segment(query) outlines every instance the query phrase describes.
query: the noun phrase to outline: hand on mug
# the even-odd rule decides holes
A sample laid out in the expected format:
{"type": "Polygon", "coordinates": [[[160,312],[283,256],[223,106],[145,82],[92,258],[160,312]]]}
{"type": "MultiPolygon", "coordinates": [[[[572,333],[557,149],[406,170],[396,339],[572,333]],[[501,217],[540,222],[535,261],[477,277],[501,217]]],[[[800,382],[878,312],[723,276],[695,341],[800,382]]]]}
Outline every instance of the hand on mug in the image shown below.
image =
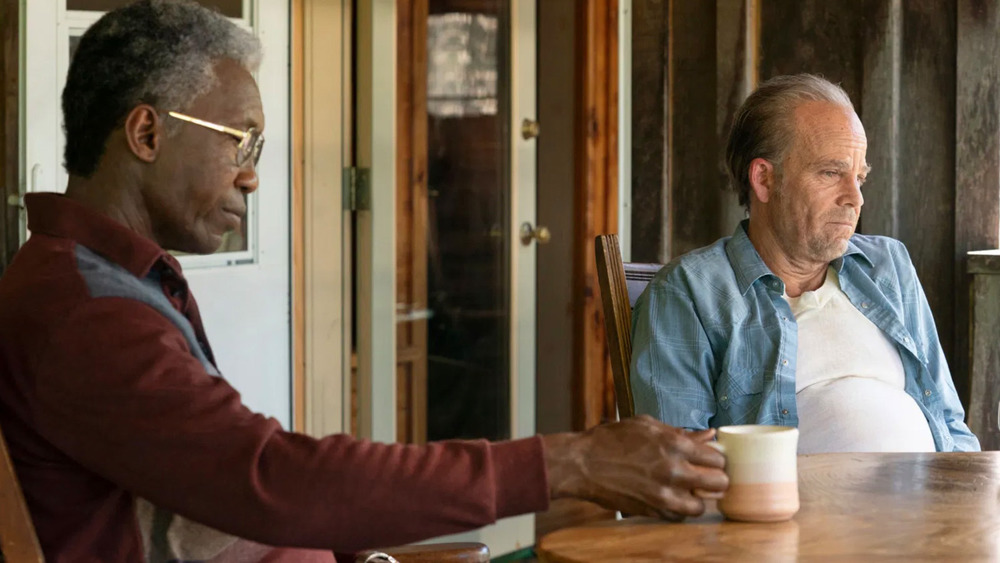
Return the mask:
{"type": "Polygon", "coordinates": [[[713,429],[691,432],[665,425],[648,416],[641,416],[600,426],[581,434],[560,434],[545,436],[551,498],[575,497],[593,501],[607,508],[635,515],[645,515],[677,520],[701,514],[705,508],[703,499],[695,494],[696,489],[708,494],[724,491],[728,486],[728,478],[723,470],[725,457],[707,444],[716,435],[713,429]]]}

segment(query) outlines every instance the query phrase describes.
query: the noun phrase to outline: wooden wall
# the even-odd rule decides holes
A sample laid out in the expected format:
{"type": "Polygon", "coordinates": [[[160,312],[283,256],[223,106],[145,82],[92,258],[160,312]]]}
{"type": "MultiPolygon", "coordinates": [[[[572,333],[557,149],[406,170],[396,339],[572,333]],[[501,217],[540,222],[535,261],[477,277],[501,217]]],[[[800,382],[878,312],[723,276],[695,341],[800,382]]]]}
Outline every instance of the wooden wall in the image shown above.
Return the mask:
{"type": "Polygon", "coordinates": [[[967,404],[969,385],[969,283],[964,254],[971,249],[996,248],[1000,240],[1000,85],[1000,43],[997,39],[1000,0],[852,0],[838,3],[821,0],[736,0],[712,2],[633,0],[633,257],[637,261],[662,261],[730,234],[741,214],[730,194],[721,195],[727,184],[719,168],[732,112],[756,81],[783,74],[811,71],[841,84],[852,98],[869,136],[868,158],[874,169],[866,186],[860,232],[897,237],[907,245],[931,305],[959,394],[967,404]]]}
{"type": "Polygon", "coordinates": [[[576,124],[574,155],[576,191],[574,205],[575,225],[574,238],[574,308],[573,319],[574,371],[577,383],[573,390],[573,427],[578,431],[614,419],[616,413],[613,382],[603,321],[603,313],[596,271],[594,240],[596,235],[617,232],[618,184],[617,141],[618,103],[618,0],[588,0],[577,3],[576,34],[576,77],[577,81],[576,124]]]}

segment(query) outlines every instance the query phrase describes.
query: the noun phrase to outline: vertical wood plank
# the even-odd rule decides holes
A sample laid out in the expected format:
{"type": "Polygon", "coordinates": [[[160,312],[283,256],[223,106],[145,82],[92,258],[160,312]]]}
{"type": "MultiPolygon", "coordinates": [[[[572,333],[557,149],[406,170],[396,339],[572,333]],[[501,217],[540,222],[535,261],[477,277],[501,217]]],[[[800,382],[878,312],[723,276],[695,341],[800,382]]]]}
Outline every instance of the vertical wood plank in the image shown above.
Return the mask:
{"type": "Polygon", "coordinates": [[[835,83],[840,83],[856,104],[861,91],[862,73],[862,38],[863,28],[860,24],[865,15],[859,10],[845,9],[843,3],[820,0],[802,0],[795,2],[762,2],[760,8],[760,74],[761,81],[779,75],[807,72],[821,75],[835,83]]]}
{"type": "MultiPolygon", "coordinates": [[[[397,303],[404,304],[403,314],[427,308],[427,243],[428,229],[426,173],[427,161],[427,26],[429,7],[428,0],[415,0],[397,10],[397,118],[396,217],[397,303]]],[[[427,441],[427,319],[413,319],[397,323],[397,438],[400,442],[423,443],[427,441]]]]}
{"type": "Polygon", "coordinates": [[[971,339],[970,384],[971,395],[969,399],[967,417],[969,427],[979,439],[983,450],[1000,450],[1000,430],[998,426],[998,407],[1000,400],[1000,348],[997,344],[997,336],[1000,332],[1000,253],[995,253],[969,256],[968,263],[971,279],[971,300],[970,331],[971,339]]]}
{"type": "Polygon", "coordinates": [[[863,81],[861,99],[854,104],[864,125],[868,139],[867,159],[872,168],[864,189],[865,201],[859,231],[899,238],[899,157],[900,127],[899,116],[901,96],[900,85],[902,58],[902,11],[901,0],[869,0],[865,6],[871,17],[865,20],[864,33],[863,81]]]}
{"type": "Polygon", "coordinates": [[[302,432],[306,429],[305,336],[305,284],[304,261],[304,173],[304,53],[305,47],[303,22],[304,12],[303,0],[292,0],[291,65],[291,133],[292,151],[291,164],[292,186],[291,204],[292,274],[292,374],[293,430],[302,432]]]}
{"type": "Polygon", "coordinates": [[[902,5],[902,36],[905,42],[902,48],[900,91],[905,94],[905,103],[901,103],[898,116],[899,128],[898,159],[903,165],[899,167],[899,219],[898,238],[907,245],[935,318],[942,347],[952,369],[954,381],[960,397],[967,397],[967,359],[962,361],[954,354],[955,324],[955,275],[960,259],[955,250],[955,60],[956,52],[955,23],[955,0],[906,0],[902,5]]]}
{"type": "Polygon", "coordinates": [[[666,262],[669,255],[669,242],[667,238],[666,201],[668,192],[666,178],[666,122],[667,112],[665,104],[667,93],[667,0],[633,0],[632,43],[632,190],[632,214],[631,259],[640,262],[666,262]]]}
{"type": "MultiPolygon", "coordinates": [[[[717,80],[716,99],[716,185],[722,193],[719,202],[716,238],[730,234],[737,224],[746,217],[746,211],[739,204],[735,190],[730,186],[724,160],[724,150],[735,112],[757,84],[757,49],[759,41],[759,0],[719,0],[716,4],[717,8],[716,49],[717,80]]],[[[710,232],[703,235],[706,239],[712,236],[710,232]]]]}
{"type": "Polygon", "coordinates": [[[717,104],[708,101],[717,99],[717,69],[716,44],[717,6],[715,2],[691,2],[683,0],[671,0],[669,4],[668,75],[667,121],[668,125],[667,154],[670,230],[670,254],[674,257],[708,244],[732,230],[732,226],[722,226],[723,179],[720,173],[720,145],[717,130],[717,104]]]}
{"type": "Polygon", "coordinates": [[[19,2],[15,0],[1,0],[0,5],[0,47],[2,54],[0,65],[0,160],[0,179],[3,189],[0,195],[3,199],[3,210],[0,214],[0,273],[3,272],[19,246],[20,229],[19,224],[19,210],[6,204],[7,198],[11,196],[17,196],[19,191],[19,116],[18,112],[19,42],[19,2]]]}
{"type": "MultiPolygon", "coordinates": [[[[414,281],[412,267],[413,248],[409,242],[415,224],[412,210],[412,191],[410,183],[410,170],[413,159],[412,150],[412,138],[414,77],[412,45],[414,26],[414,8],[412,4],[397,5],[396,70],[396,192],[395,198],[396,210],[396,291],[397,315],[407,311],[398,309],[399,304],[406,304],[411,302],[414,281]]],[[[412,344],[412,324],[397,322],[396,343],[396,440],[405,443],[411,438],[409,412],[411,362],[406,356],[412,344]]]]}
{"type": "Polygon", "coordinates": [[[998,347],[997,335],[973,341],[970,348],[969,332],[970,320],[978,331],[984,327],[969,317],[969,281],[965,266],[965,253],[971,250],[994,249],[1000,247],[1000,38],[996,32],[1000,23],[1000,3],[996,0],[957,0],[955,163],[955,196],[954,299],[955,350],[952,367],[956,374],[969,373],[971,397],[960,390],[960,396],[971,401],[978,399],[975,392],[976,378],[987,377],[994,386],[1000,377],[1000,371],[968,369],[970,355],[982,359],[998,347]]]}
{"type": "Polygon", "coordinates": [[[577,58],[580,99],[578,107],[576,164],[579,189],[575,206],[578,220],[575,237],[575,320],[574,325],[575,369],[581,384],[574,387],[574,428],[587,428],[615,418],[614,391],[602,318],[593,242],[596,235],[617,231],[617,0],[588,0],[579,4],[577,27],[578,54],[577,58]]]}
{"type": "MultiPolygon", "coordinates": [[[[414,308],[419,310],[428,308],[428,246],[429,224],[427,170],[428,162],[428,121],[426,112],[427,102],[427,25],[429,9],[429,0],[415,0],[413,4],[414,21],[421,25],[414,25],[411,46],[413,61],[412,74],[414,78],[412,101],[413,116],[411,135],[411,159],[410,177],[414,223],[412,244],[414,249],[411,259],[411,270],[414,279],[412,301],[414,308]]],[[[423,443],[427,441],[427,427],[428,321],[424,319],[419,321],[412,321],[411,346],[419,354],[413,362],[411,398],[411,420],[412,432],[411,443],[423,443]]]]}

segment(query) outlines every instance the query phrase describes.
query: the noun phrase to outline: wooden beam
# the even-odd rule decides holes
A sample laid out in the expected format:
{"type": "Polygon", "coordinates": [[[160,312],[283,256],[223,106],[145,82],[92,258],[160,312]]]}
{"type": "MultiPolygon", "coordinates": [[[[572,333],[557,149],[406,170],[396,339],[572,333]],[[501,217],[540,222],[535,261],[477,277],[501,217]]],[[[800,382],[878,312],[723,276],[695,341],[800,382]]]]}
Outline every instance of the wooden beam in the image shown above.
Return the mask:
{"type": "MultiPolygon", "coordinates": [[[[397,12],[397,118],[396,217],[397,303],[407,304],[410,311],[427,309],[427,244],[428,232],[427,183],[428,142],[427,131],[427,31],[429,8],[429,0],[414,0],[406,5],[401,4],[397,12]]],[[[427,319],[415,319],[397,323],[397,441],[409,443],[423,443],[427,441],[427,319]]]]}
{"type": "Polygon", "coordinates": [[[578,105],[576,144],[577,181],[575,251],[574,270],[575,288],[574,357],[579,384],[574,386],[574,428],[583,429],[615,418],[614,390],[603,324],[594,250],[595,235],[617,232],[617,158],[618,0],[588,0],[578,4],[577,27],[577,91],[581,93],[578,105]]]}

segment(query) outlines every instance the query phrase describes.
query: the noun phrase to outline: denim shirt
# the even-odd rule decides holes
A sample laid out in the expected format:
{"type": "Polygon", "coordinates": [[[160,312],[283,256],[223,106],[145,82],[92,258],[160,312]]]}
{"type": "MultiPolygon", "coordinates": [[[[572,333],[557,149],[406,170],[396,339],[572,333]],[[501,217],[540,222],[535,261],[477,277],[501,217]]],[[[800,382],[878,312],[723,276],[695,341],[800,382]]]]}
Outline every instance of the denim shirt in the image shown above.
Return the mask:
{"type": "MultiPolygon", "coordinates": [[[[674,426],[698,429],[736,424],[798,425],[795,389],[797,346],[797,323],[784,297],[784,283],[767,268],[748,237],[746,220],[737,227],[733,235],[673,260],[655,276],[636,304],[632,322],[631,384],[637,414],[648,414],[674,426]]],[[[889,237],[853,235],[843,256],[830,263],[838,272],[841,288],[854,306],[897,345],[905,373],[905,392],[913,398],[926,417],[938,451],[979,451],[979,443],[964,422],[964,411],[954,387],[926,298],[904,244],[889,237]]]]}

